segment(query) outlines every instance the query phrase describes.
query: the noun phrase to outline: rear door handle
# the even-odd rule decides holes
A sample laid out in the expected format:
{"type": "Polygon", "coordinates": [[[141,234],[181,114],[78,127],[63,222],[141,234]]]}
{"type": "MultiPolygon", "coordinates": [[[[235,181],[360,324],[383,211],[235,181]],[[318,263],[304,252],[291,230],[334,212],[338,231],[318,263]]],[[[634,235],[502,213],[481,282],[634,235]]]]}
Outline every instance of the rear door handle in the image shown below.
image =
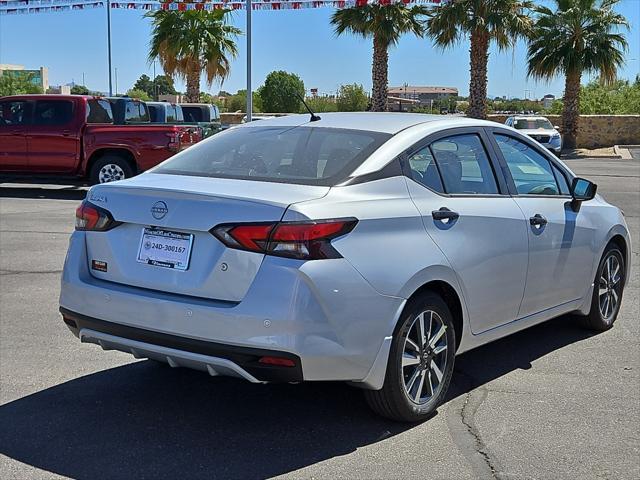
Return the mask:
{"type": "Polygon", "coordinates": [[[432,211],[432,216],[434,220],[442,221],[445,220],[450,221],[455,220],[459,218],[459,213],[452,211],[446,207],[442,207],[438,210],[432,211]]]}
{"type": "Polygon", "coordinates": [[[546,218],[540,214],[536,214],[532,217],[530,217],[530,225],[533,226],[543,226],[547,224],[548,223],[546,218]]]}

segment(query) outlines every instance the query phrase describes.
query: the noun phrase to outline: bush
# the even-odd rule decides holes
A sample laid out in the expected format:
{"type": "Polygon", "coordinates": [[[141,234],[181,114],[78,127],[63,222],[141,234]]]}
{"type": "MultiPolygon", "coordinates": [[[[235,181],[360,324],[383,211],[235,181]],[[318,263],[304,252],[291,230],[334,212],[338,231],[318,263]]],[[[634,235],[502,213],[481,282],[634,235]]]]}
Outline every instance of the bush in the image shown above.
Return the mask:
{"type": "Polygon", "coordinates": [[[33,76],[32,74],[12,74],[6,73],[0,76],[0,96],[31,94],[42,94],[43,92],[42,88],[32,82],[33,76]]]}
{"type": "Polygon", "coordinates": [[[133,89],[131,89],[127,91],[126,95],[130,97],[144,101],[149,101],[153,100],[151,98],[145,91],[141,90],[133,89]]]}
{"type": "Polygon", "coordinates": [[[76,95],[89,95],[90,93],[89,89],[86,86],[82,85],[75,85],[70,89],[70,93],[76,95]]]}
{"type": "MultiPolygon", "coordinates": [[[[316,97],[312,97],[305,99],[306,102],[314,113],[327,112],[333,112],[338,111],[338,107],[334,98],[327,96],[318,96],[316,97]]],[[[307,113],[307,110],[302,105],[300,111],[302,113],[307,113]]]]}
{"type": "MultiPolygon", "coordinates": [[[[234,95],[225,98],[225,107],[228,112],[236,112],[238,111],[246,113],[246,107],[247,93],[244,89],[239,91],[234,95]]],[[[253,104],[253,112],[258,113],[263,111],[262,106],[262,100],[258,92],[252,92],[253,104]]]]}
{"type": "Polygon", "coordinates": [[[297,75],[283,71],[273,71],[267,75],[264,85],[257,90],[261,98],[263,111],[271,113],[288,113],[300,111],[301,103],[299,98],[304,97],[305,93],[304,83],[297,75]]]}
{"type": "Polygon", "coordinates": [[[355,84],[342,85],[339,90],[337,100],[337,109],[340,111],[365,111],[369,100],[367,95],[362,85],[354,83],[355,84]]]}

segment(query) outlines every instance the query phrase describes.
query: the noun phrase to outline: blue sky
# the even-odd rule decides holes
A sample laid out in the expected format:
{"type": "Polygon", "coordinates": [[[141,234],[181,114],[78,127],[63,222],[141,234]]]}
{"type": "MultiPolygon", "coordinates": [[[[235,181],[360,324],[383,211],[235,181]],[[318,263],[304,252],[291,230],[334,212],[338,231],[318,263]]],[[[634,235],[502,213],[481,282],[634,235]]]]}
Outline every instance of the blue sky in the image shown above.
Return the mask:
{"type": "MultiPolygon", "coordinates": [[[[371,42],[351,36],[336,37],[329,23],[332,8],[290,11],[257,11],[253,13],[253,84],[260,85],[270,70],[281,69],[297,73],[304,81],[307,88],[318,88],[321,93],[335,92],[340,84],[358,82],[370,89],[371,42]]],[[[84,11],[27,15],[0,16],[0,63],[23,64],[28,68],[49,67],[50,84],[82,83],[83,72],[89,89],[108,91],[106,33],[106,13],[104,9],[91,9],[84,11]]],[[[392,87],[404,84],[454,86],[465,96],[468,92],[468,42],[463,42],[455,48],[443,51],[433,46],[430,40],[405,36],[390,53],[389,82],[392,87]]],[[[149,20],[142,17],[142,11],[113,9],[112,13],[113,65],[118,68],[118,92],[125,92],[143,72],[151,76],[152,68],[146,61],[150,26],[149,20]]],[[[522,98],[529,89],[529,97],[542,97],[545,93],[562,94],[563,80],[559,78],[549,83],[537,83],[526,79],[526,47],[520,43],[515,49],[503,52],[491,51],[489,65],[489,94],[522,98]]],[[[640,0],[621,0],[618,10],[626,16],[632,26],[628,34],[629,48],[626,67],[620,72],[620,77],[633,79],[640,70],[640,0]]],[[[238,38],[239,55],[232,65],[232,71],[222,88],[232,92],[245,87],[246,38],[238,38]]],[[[231,13],[233,23],[244,30],[245,11],[231,13]]],[[[203,84],[203,90],[217,92],[220,87],[217,83],[210,88],[203,84]]],[[[184,84],[178,80],[177,89],[184,90],[184,84]]]]}

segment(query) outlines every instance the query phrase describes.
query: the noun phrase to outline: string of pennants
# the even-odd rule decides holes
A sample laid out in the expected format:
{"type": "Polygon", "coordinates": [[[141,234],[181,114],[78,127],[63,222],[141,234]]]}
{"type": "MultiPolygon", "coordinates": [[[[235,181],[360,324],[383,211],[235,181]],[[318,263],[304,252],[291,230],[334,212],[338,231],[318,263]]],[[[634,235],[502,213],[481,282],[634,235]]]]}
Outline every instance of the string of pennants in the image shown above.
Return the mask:
{"type": "MultiPolygon", "coordinates": [[[[116,9],[128,9],[154,11],[159,10],[174,10],[178,11],[197,10],[204,10],[209,11],[219,9],[238,10],[247,8],[244,0],[181,0],[175,1],[147,0],[134,0],[126,2],[120,2],[110,1],[110,7],[116,9]]],[[[29,14],[53,12],[61,12],[106,7],[106,1],[86,0],[0,0],[0,15],[29,14]]],[[[276,10],[330,7],[337,8],[344,8],[365,5],[369,3],[388,4],[394,3],[417,4],[437,4],[442,0],[252,0],[252,10],[276,10]]]]}

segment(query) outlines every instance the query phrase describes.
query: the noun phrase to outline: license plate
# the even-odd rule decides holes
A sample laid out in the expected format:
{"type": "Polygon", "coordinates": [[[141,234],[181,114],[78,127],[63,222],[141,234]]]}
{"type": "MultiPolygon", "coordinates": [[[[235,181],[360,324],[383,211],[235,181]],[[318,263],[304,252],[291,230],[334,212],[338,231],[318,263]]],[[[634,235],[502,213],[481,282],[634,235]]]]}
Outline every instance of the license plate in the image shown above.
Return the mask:
{"type": "Polygon", "coordinates": [[[144,228],[143,231],[137,261],[151,265],[180,270],[185,270],[188,268],[193,240],[193,234],[189,234],[153,228],[144,228]]]}

